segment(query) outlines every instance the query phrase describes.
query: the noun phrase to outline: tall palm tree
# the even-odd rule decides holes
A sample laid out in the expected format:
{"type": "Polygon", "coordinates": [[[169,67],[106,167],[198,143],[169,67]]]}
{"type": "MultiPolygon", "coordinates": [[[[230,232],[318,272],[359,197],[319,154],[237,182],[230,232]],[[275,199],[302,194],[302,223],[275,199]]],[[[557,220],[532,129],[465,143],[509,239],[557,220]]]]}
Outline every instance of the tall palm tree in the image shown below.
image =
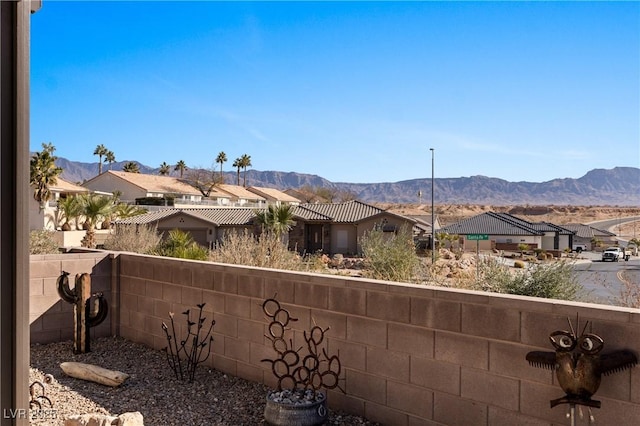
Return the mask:
{"type": "Polygon", "coordinates": [[[170,172],[170,165],[165,162],[163,162],[160,166],[159,173],[160,175],[165,176],[169,174],[170,172]]]}
{"type": "Polygon", "coordinates": [[[98,162],[99,168],[99,174],[103,173],[102,172],[102,157],[106,155],[109,151],[103,144],[99,144],[94,151],[93,155],[98,155],[99,157],[99,164],[98,162]]]}
{"type": "Polygon", "coordinates": [[[183,174],[186,169],[187,171],[187,167],[186,164],[183,160],[179,160],[176,164],[174,171],[180,171],[180,178],[183,178],[183,174]]]}
{"type": "Polygon", "coordinates": [[[125,163],[125,164],[123,167],[123,171],[131,173],[140,173],[140,170],[138,164],[130,161],[130,162],[125,163]]]}
{"type": "Polygon", "coordinates": [[[240,157],[240,161],[244,170],[243,179],[243,186],[246,187],[246,171],[247,167],[251,167],[252,165],[251,160],[251,156],[247,155],[248,154],[244,154],[240,157]]]}
{"type": "Polygon", "coordinates": [[[57,184],[57,177],[62,173],[62,169],[54,164],[57,157],[53,155],[55,148],[51,143],[46,144],[42,143],[43,151],[37,152],[31,157],[30,164],[30,184],[34,186],[34,198],[43,208],[45,203],[52,197],[50,186],[57,184]]]}
{"type": "Polygon", "coordinates": [[[242,158],[237,158],[234,160],[233,167],[236,168],[237,168],[237,184],[239,187],[240,175],[240,170],[242,166],[241,159],[242,158]]]}
{"type": "Polygon", "coordinates": [[[224,183],[224,181],[222,169],[223,163],[227,161],[227,157],[225,153],[222,151],[221,151],[216,158],[215,162],[220,164],[220,182],[223,183],[224,183]]]}
{"type": "Polygon", "coordinates": [[[110,150],[109,149],[105,155],[105,162],[109,164],[109,170],[111,170],[111,164],[115,162],[116,161],[115,156],[115,154],[110,150]]]}

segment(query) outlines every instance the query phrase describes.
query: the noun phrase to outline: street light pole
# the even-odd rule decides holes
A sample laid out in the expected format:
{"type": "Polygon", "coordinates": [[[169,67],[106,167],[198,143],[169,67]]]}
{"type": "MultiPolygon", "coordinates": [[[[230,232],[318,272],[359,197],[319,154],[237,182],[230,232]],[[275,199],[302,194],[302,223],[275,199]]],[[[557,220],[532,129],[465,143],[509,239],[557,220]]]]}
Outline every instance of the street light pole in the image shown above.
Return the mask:
{"type": "Polygon", "coordinates": [[[432,229],[431,242],[432,264],[436,263],[435,262],[435,225],[434,220],[435,222],[434,203],[434,148],[430,148],[431,154],[431,169],[432,173],[431,180],[431,225],[432,229]]]}

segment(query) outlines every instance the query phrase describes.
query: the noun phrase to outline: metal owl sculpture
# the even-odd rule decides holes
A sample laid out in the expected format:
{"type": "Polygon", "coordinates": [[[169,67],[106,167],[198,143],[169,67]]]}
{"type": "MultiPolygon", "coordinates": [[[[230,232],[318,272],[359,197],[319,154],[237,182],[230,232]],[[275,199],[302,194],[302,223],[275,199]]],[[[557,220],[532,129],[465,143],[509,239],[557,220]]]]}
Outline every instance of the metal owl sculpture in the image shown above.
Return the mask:
{"type": "MultiPolygon", "coordinates": [[[[620,350],[606,354],[600,354],[604,346],[603,338],[591,332],[591,324],[588,320],[579,336],[577,334],[568,318],[570,331],[563,330],[555,331],[548,336],[556,352],[538,351],[529,352],[525,359],[533,366],[548,369],[555,371],[558,383],[567,395],[563,397],[549,401],[552,408],[560,404],[584,405],[589,407],[600,408],[602,402],[591,399],[600,386],[602,374],[607,375],[635,366],[638,362],[635,354],[628,350],[620,350]],[[586,333],[588,326],[590,330],[586,333]]],[[[578,320],[575,327],[579,327],[578,320]]]]}

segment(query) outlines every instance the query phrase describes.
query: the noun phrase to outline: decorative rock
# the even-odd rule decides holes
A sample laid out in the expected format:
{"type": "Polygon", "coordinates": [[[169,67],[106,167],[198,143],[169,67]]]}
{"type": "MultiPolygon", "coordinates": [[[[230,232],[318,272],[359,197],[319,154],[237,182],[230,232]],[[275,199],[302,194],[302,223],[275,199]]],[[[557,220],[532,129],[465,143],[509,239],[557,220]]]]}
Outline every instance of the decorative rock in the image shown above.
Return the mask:
{"type": "Polygon", "coordinates": [[[95,413],[69,416],[65,421],[64,425],[67,426],[144,426],[143,421],[143,415],[139,412],[128,412],[122,414],[119,416],[112,416],[103,414],[95,413]]]}
{"type": "Polygon", "coordinates": [[[111,426],[115,424],[117,425],[118,417],[95,413],[90,414],[74,415],[68,417],[65,421],[64,426],[111,426]]]}
{"type": "Polygon", "coordinates": [[[81,379],[95,382],[101,384],[114,387],[121,385],[129,376],[128,374],[117,371],[109,370],[95,365],[76,362],[65,362],[60,364],[61,369],[69,376],[81,379]]]}
{"type": "Polygon", "coordinates": [[[137,412],[130,412],[124,413],[118,416],[118,420],[117,425],[120,426],[144,426],[143,417],[142,413],[135,411],[137,412]]]}

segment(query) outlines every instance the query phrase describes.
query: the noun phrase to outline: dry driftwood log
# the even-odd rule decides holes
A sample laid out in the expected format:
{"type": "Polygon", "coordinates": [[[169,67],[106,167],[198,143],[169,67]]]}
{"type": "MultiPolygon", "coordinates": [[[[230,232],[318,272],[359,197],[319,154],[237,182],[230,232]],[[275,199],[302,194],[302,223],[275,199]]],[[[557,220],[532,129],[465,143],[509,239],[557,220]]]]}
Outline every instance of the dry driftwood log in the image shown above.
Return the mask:
{"type": "Polygon", "coordinates": [[[114,387],[121,385],[129,376],[128,374],[122,372],[110,370],[95,365],[76,362],[66,362],[59,364],[64,373],[72,377],[95,382],[101,384],[114,387]]]}

